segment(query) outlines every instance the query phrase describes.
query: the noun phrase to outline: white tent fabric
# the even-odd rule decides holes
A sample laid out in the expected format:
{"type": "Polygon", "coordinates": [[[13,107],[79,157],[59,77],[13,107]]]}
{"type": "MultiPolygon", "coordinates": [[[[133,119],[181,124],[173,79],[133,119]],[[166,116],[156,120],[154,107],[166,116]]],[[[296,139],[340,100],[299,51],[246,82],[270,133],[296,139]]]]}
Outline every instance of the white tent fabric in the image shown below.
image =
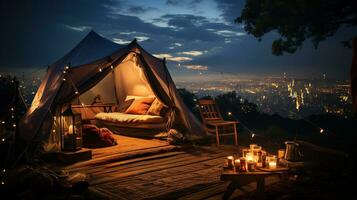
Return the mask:
{"type": "Polygon", "coordinates": [[[77,91],[83,99],[90,99],[90,95],[97,94],[100,90],[102,98],[106,101],[115,101],[117,103],[123,100],[126,95],[137,95],[141,96],[154,95],[175,111],[176,116],[191,134],[205,134],[203,126],[188,109],[184,104],[180,97],[173,81],[167,69],[163,60],[154,57],[139,46],[135,40],[126,46],[121,46],[106,39],[91,31],[78,45],[62,58],[49,67],[47,73],[36,94],[31,106],[28,111],[20,122],[20,135],[23,139],[28,140],[48,138],[52,128],[56,125],[56,118],[62,110],[64,105],[67,105],[78,97],[77,91]],[[139,76],[130,76],[130,75],[139,73],[139,76]]]}

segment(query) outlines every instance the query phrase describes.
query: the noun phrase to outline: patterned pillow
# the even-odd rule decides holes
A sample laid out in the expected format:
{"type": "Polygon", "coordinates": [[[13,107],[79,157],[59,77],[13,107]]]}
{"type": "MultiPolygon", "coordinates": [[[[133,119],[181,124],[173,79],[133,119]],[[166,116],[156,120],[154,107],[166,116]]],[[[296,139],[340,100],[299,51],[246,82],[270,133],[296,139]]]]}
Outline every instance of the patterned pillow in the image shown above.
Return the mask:
{"type": "Polygon", "coordinates": [[[149,98],[145,98],[135,99],[129,107],[125,112],[127,114],[137,114],[142,115],[146,114],[151,105],[155,99],[155,97],[147,97],[149,98]]]}
{"type": "Polygon", "coordinates": [[[154,102],[153,102],[148,110],[147,114],[152,115],[161,116],[165,115],[165,114],[167,110],[167,106],[166,106],[160,102],[157,98],[155,98],[154,102]]]}

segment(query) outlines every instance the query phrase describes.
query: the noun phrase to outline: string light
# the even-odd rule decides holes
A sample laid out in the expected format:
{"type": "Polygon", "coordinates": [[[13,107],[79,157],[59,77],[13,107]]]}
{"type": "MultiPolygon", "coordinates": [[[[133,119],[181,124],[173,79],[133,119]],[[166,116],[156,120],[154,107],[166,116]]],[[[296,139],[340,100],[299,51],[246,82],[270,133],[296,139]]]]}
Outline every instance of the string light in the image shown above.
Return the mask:
{"type": "Polygon", "coordinates": [[[66,70],[64,70],[63,73],[64,75],[66,72],[66,70]]]}
{"type": "Polygon", "coordinates": [[[64,78],[61,80],[66,81],[66,79],[64,78]]]}
{"type": "Polygon", "coordinates": [[[99,68],[99,72],[102,72],[102,68],[99,68]]]}
{"type": "Polygon", "coordinates": [[[3,185],[6,183],[3,181],[0,183],[3,185]]]}
{"type": "Polygon", "coordinates": [[[5,142],[5,138],[2,138],[2,142],[5,142]]]}
{"type": "Polygon", "coordinates": [[[320,128],[320,133],[323,133],[324,131],[324,129],[320,128]]]}
{"type": "Polygon", "coordinates": [[[231,116],[233,114],[230,112],[228,112],[228,115],[231,116]]]}
{"type": "Polygon", "coordinates": [[[255,137],[255,133],[252,133],[251,136],[253,139],[255,137]]]}
{"type": "Polygon", "coordinates": [[[74,93],[77,95],[80,93],[77,91],[74,93]]]}
{"type": "Polygon", "coordinates": [[[68,70],[69,68],[69,66],[65,66],[65,69],[68,70]]]}
{"type": "Polygon", "coordinates": [[[114,69],[113,65],[111,65],[111,69],[114,69]]]}
{"type": "Polygon", "coordinates": [[[7,172],[6,171],[6,169],[3,169],[3,173],[7,172]]]}
{"type": "Polygon", "coordinates": [[[16,124],[13,124],[14,129],[16,126],[16,124]]]}

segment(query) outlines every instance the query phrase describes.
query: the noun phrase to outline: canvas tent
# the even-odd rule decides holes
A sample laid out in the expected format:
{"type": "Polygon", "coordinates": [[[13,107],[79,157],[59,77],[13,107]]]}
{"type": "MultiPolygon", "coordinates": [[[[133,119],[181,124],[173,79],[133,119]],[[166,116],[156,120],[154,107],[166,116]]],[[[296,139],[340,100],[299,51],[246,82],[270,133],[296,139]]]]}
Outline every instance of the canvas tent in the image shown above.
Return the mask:
{"type": "Polygon", "coordinates": [[[154,95],[171,108],[172,114],[171,119],[181,124],[186,128],[188,133],[195,134],[205,134],[204,130],[201,124],[184,104],[180,97],[173,81],[165,65],[165,60],[159,59],[146,52],[142,47],[137,44],[136,40],[125,46],[114,43],[100,36],[92,30],[78,45],[62,58],[50,66],[35,96],[31,106],[23,118],[20,123],[20,136],[26,140],[42,140],[50,138],[53,130],[64,107],[74,101],[81,99],[82,103],[86,103],[92,96],[94,91],[101,92],[102,100],[120,104],[127,95],[137,95],[141,96],[154,95]]]}

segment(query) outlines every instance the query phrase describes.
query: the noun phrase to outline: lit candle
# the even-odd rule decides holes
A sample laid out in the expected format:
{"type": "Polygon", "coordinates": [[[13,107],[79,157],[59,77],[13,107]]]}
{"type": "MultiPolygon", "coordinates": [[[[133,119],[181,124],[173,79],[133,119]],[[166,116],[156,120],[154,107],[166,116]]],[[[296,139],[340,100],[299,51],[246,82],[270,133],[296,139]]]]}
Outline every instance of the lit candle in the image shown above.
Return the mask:
{"type": "Polygon", "coordinates": [[[249,161],[253,161],[254,159],[254,154],[251,152],[250,152],[246,154],[246,160],[249,161]]]}
{"type": "Polygon", "coordinates": [[[279,149],[278,152],[278,158],[280,159],[284,158],[285,152],[285,150],[283,149],[279,149]]]}
{"type": "Polygon", "coordinates": [[[228,168],[233,168],[233,163],[234,157],[232,156],[228,156],[227,159],[227,164],[228,168]]]}
{"type": "Polygon", "coordinates": [[[236,159],[234,162],[235,170],[238,171],[239,171],[241,167],[241,163],[239,159],[236,159]]]}
{"type": "Polygon", "coordinates": [[[270,161],[269,164],[269,169],[276,169],[277,168],[277,164],[275,160],[275,163],[274,161],[270,161]]]}

